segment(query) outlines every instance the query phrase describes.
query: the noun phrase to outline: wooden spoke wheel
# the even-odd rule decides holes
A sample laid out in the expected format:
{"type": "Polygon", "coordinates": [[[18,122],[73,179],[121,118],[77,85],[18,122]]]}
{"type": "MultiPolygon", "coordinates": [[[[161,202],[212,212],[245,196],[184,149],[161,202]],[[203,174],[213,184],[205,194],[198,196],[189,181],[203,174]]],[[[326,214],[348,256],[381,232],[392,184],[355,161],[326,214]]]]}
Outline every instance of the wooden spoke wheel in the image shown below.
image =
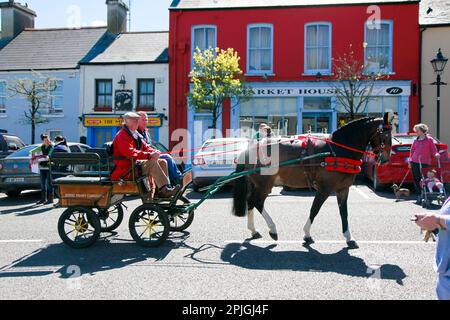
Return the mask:
{"type": "Polygon", "coordinates": [[[166,212],[156,206],[148,204],[145,204],[134,210],[130,217],[129,224],[129,230],[132,237],[136,242],[138,244],[144,247],[159,247],[167,238],[170,231],[170,224],[168,216],[166,212]]]}
{"type": "Polygon", "coordinates": [[[123,210],[122,205],[119,204],[115,206],[108,209],[103,209],[97,210],[98,212],[99,221],[100,221],[101,232],[111,232],[117,229],[121,224],[123,220],[124,214],[123,210]]]}
{"type": "Polygon", "coordinates": [[[190,227],[194,219],[194,212],[192,211],[190,212],[179,215],[170,217],[170,230],[178,232],[183,231],[190,227]]]}
{"type": "Polygon", "coordinates": [[[58,232],[64,243],[73,248],[86,248],[92,246],[98,239],[100,235],[100,222],[98,217],[95,212],[88,208],[74,207],[75,208],[70,208],[63,212],[58,221],[58,232]]]}

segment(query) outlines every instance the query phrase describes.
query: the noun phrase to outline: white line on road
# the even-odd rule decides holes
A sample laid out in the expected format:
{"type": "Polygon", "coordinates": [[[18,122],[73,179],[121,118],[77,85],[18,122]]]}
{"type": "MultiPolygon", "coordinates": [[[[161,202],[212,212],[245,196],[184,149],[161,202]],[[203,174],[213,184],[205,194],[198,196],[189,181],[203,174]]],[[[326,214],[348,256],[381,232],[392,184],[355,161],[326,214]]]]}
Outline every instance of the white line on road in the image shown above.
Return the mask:
{"type": "Polygon", "coordinates": [[[371,197],[370,197],[364,192],[359,188],[355,186],[352,186],[351,189],[354,190],[365,199],[367,200],[371,200],[371,197]]]}
{"type": "Polygon", "coordinates": [[[44,242],[44,240],[0,240],[0,244],[5,243],[37,243],[44,242]]]}
{"type": "MultiPolygon", "coordinates": [[[[432,242],[427,243],[423,241],[357,241],[358,244],[406,244],[411,245],[426,244],[430,245],[431,244],[436,244],[432,242]]],[[[294,241],[296,240],[291,241],[287,240],[283,241],[258,240],[257,240],[250,242],[253,244],[303,244],[305,241],[294,241]]],[[[342,240],[325,240],[321,241],[315,241],[314,244],[346,244],[346,242],[342,240]]],[[[233,243],[243,243],[243,240],[230,240],[224,242],[228,244],[233,243]]]]}

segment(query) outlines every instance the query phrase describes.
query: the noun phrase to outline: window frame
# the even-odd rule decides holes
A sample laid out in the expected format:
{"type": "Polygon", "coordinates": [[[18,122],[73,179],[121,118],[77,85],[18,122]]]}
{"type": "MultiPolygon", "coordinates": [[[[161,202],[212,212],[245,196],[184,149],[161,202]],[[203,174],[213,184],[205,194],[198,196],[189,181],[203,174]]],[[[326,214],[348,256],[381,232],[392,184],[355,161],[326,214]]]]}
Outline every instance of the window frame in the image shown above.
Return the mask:
{"type": "MultiPolygon", "coordinates": [[[[393,56],[394,46],[393,39],[394,25],[394,21],[392,20],[380,20],[380,25],[384,24],[388,24],[389,26],[389,45],[390,49],[389,62],[389,66],[388,70],[380,70],[376,71],[382,74],[392,74],[394,73],[393,68],[393,56]]],[[[370,21],[366,21],[364,24],[364,62],[365,68],[366,70],[367,60],[367,49],[369,45],[367,41],[367,26],[369,22],[370,21]]],[[[371,71],[365,70],[364,72],[367,74],[371,73],[371,71]]],[[[378,43],[377,45],[377,49],[379,47],[378,43]]]]}
{"type": "Polygon", "coordinates": [[[135,81],[137,81],[137,91],[136,110],[139,111],[155,111],[155,107],[156,87],[156,79],[154,78],[139,78],[135,81]],[[141,81],[152,81],[153,85],[153,94],[145,94],[145,96],[153,96],[153,104],[152,106],[148,106],[140,105],[140,99],[141,95],[143,95],[141,92],[141,86],[140,88],[141,81]]]}
{"type": "MultiPolygon", "coordinates": [[[[246,62],[246,74],[251,75],[274,75],[274,25],[269,23],[256,23],[254,24],[247,24],[247,44],[246,53],[247,57],[246,62]],[[271,69],[269,70],[250,70],[250,31],[254,28],[270,28],[271,36],[271,49],[270,47],[271,53],[270,57],[271,69]]],[[[261,50],[261,48],[258,49],[261,50]]]]}
{"type": "Polygon", "coordinates": [[[61,88],[62,86],[62,91],[57,94],[55,94],[56,92],[56,90],[52,92],[49,92],[49,97],[50,101],[48,108],[48,116],[63,116],[64,114],[64,108],[55,108],[53,104],[54,104],[54,98],[60,98],[62,103],[63,103],[64,94],[63,89],[64,91],[64,80],[62,79],[56,79],[53,81],[57,82],[62,83],[61,88]],[[51,112],[54,110],[62,110],[62,112],[61,113],[55,112],[51,112]]]}
{"type": "MultiPolygon", "coordinates": [[[[195,40],[195,31],[198,29],[213,29],[214,31],[214,44],[213,48],[215,49],[217,46],[217,26],[215,25],[193,25],[191,29],[191,70],[193,69],[194,65],[194,54],[196,50],[196,48],[194,48],[195,40]]],[[[206,36],[206,32],[205,35],[203,36],[206,36]]]]}
{"type": "MultiPolygon", "coordinates": [[[[99,79],[95,79],[95,110],[98,110],[105,111],[103,110],[112,111],[114,107],[114,95],[113,97],[114,90],[113,83],[113,79],[107,79],[101,78],[99,79]],[[110,82],[111,84],[111,105],[110,107],[106,106],[99,106],[98,104],[99,100],[98,99],[100,95],[99,92],[99,83],[102,82],[110,82]]],[[[109,94],[102,94],[102,96],[109,96],[109,94]]]]}
{"type": "Polygon", "coordinates": [[[7,116],[6,100],[7,98],[7,81],[5,80],[0,80],[0,84],[1,83],[5,85],[5,91],[2,93],[0,90],[0,99],[4,99],[5,102],[3,106],[3,109],[0,109],[0,110],[4,110],[4,112],[0,112],[0,118],[6,118],[7,116]]]}
{"type": "MultiPolygon", "coordinates": [[[[333,27],[331,22],[321,21],[317,21],[319,22],[314,22],[306,23],[304,27],[304,74],[309,75],[315,75],[319,73],[323,75],[328,75],[332,74],[332,45],[333,47],[332,39],[333,27]],[[328,51],[329,57],[328,61],[329,67],[328,69],[308,69],[308,65],[307,52],[310,47],[307,46],[307,33],[308,27],[312,26],[326,26],[329,28],[328,51]]],[[[318,44],[313,48],[319,49],[318,44]]]]}

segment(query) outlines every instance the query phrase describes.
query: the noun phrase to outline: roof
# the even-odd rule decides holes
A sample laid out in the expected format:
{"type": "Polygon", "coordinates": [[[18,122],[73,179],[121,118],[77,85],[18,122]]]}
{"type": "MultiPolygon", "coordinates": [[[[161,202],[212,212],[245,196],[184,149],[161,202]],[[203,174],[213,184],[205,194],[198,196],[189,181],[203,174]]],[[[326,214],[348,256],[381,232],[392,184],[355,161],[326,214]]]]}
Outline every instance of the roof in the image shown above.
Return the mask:
{"type": "Polygon", "coordinates": [[[450,25],[450,1],[434,0],[422,0],[420,6],[420,14],[419,25],[450,25]],[[426,12],[430,9],[433,10],[428,13],[426,12]]]}
{"type": "Polygon", "coordinates": [[[0,71],[39,70],[73,69],[78,68],[78,64],[82,59],[93,51],[97,50],[96,45],[102,43],[106,34],[106,27],[88,27],[90,28],[70,29],[26,29],[4,47],[0,52],[0,71]]]}
{"type": "Polygon", "coordinates": [[[168,53],[169,31],[162,31],[160,32],[133,32],[120,34],[117,37],[107,49],[92,59],[82,61],[82,64],[115,64],[138,63],[168,63],[168,53]]]}
{"type": "Polygon", "coordinates": [[[182,9],[219,9],[242,8],[284,7],[305,6],[314,6],[337,5],[371,4],[409,3],[418,3],[420,0],[174,0],[169,8],[173,10],[182,9]]]}

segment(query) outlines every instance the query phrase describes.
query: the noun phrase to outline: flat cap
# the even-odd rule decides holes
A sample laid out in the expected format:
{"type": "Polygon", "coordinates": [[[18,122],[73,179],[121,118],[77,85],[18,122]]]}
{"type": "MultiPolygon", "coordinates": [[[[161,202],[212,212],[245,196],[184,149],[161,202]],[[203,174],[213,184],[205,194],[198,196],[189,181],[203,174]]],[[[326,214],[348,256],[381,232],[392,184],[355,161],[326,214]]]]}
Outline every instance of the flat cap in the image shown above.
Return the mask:
{"type": "Polygon", "coordinates": [[[124,119],[139,119],[140,117],[140,115],[134,112],[127,112],[129,113],[125,113],[122,117],[124,119]]]}

